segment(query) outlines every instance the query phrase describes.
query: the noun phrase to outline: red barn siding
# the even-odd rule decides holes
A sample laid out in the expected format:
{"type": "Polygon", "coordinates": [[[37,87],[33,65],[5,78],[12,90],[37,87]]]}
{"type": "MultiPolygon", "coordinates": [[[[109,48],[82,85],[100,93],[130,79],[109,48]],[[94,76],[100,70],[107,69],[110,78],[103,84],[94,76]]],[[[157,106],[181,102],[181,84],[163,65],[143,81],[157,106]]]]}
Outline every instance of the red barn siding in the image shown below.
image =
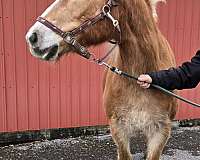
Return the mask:
{"type": "MultiPolygon", "coordinates": [[[[49,128],[61,128],[107,124],[101,100],[102,94],[101,82],[103,69],[82,59],[76,55],[62,58],[59,63],[49,63],[40,61],[32,57],[27,49],[24,37],[28,28],[33,24],[36,17],[54,0],[1,0],[0,3],[0,132],[5,131],[12,131],[31,130],[49,128]]],[[[200,10],[198,7],[200,4],[200,0],[168,0],[168,5],[159,5],[160,28],[169,41],[176,54],[178,64],[190,58],[200,46],[200,10]]],[[[183,103],[179,103],[179,111],[177,115],[177,119],[190,118],[200,118],[200,110],[191,108],[190,106],[183,103]]],[[[182,95],[200,103],[199,94],[200,88],[180,93],[182,95]]],[[[104,46],[90,49],[97,55],[102,55],[104,46]]]]}
{"type": "MultiPolygon", "coordinates": [[[[28,29],[34,22],[36,18],[53,0],[48,1],[32,0],[27,1],[27,0],[18,1],[12,0],[0,0],[0,57],[0,88],[0,131],[12,131],[31,130],[47,128],[73,127],[94,125],[106,123],[105,117],[101,103],[101,87],[100,83],[102,76],[102,70],[93,64],[90,64],[79,57],[75,55],[63,58],[59,63],[49,63],[40,61],[32,57],[27,49],[25,41],[25,35],[28,29]]],[[[98,56],[102,52],[104,47],[92,49],[98,56]]]]}
{"type": "MultiPolygon", "coordinates": [[[[190,0],[192,1],[184,0],[168,0],[168,4],[160,4],[159,6],[160,28],[161,30],[167,38],[175,54],[177,65],[181,65],[185,61],[189,61],[191,57],[195,54],[198,49],[200,49],[200,7],[199,9],[200,4],[200,0],[190,0]]],[[[200,110],[197,108],[193,108],[189,105],[179,101],[179,108],[177,116],[178,119],[193,118],[200,118],[200,110]]],[[[181,95],[199,103],[200,103],[200,86],[192,90],[188,90],[180,91],[180,95],[181,95]]]]}

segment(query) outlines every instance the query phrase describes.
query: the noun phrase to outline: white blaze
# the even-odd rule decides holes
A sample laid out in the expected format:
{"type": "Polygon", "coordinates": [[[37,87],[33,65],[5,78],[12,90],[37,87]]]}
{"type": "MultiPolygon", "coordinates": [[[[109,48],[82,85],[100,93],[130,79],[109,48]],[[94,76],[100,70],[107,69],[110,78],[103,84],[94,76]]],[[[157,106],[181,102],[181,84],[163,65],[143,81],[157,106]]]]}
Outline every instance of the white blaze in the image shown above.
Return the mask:
{"type": "MultiPolygon", "coordinates": [[[[29,38],[35,31],[37,34],[38,38],[38,42],[39,46],[38,47],[42,50],[49,47],[53,46],[55,44],[59,44],[60,41],[62,41],[62,38],[47,27],[39,22],[36,22],[30,29],[27,34],[26,36],[27,42],[29,38]]],[[[53,4],[49,6],[41,16],[42,17],[43,17],[47,16],[49,12],[51,12],[54,7],[56,7],[56,6],[60,0],[56,0],[53,4]]]]}

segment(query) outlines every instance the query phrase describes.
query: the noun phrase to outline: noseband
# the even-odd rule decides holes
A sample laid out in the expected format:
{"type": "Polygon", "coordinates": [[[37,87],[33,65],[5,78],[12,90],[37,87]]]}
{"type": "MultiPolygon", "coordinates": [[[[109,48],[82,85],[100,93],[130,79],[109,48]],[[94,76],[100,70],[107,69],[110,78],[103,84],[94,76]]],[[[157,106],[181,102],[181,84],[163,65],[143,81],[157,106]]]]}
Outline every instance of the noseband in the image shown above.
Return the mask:
{"type": "MultiPolygon", "coordinates": [[[[120,34],[119,42],[118,40],[116,43],[119,44],[121,40],[121,32],[118,20],[114,19],[114,18],[111,14],[111,9],[119,5],[115,0],[109,0],[106,5],[104,5],[101,11],[98,15],[93,18],[86,21],[76,28],[69,32],[65,32],[60,29],[56,26],[44,18],[43,17],[39,17],[38,16],[37,21],[41,23],[63,38],[64,42],[71,46],[73,46],[77,52],[78,53],[85,58],[89,59],[94,56],[83,46],[78,42],[76,41],[75,37],[79,34],[95,24],[100,21],[106,18],[110,19],[112,21],[113,25],[120,34]]],[[[111,50],[113,50],[112,48],[111,50]]]]}

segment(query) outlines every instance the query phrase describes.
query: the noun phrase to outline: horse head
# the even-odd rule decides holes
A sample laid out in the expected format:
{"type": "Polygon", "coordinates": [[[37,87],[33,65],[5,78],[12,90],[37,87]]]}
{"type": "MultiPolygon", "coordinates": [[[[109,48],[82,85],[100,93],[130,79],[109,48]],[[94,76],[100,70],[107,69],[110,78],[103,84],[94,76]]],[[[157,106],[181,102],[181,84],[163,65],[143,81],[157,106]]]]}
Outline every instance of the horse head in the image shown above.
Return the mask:
{"type": "MultiPolygon", "coordinates": [[[[68,32],[79,26],[86,21],[96,16],[102,11],[102,7],[107,3],[107,0],[56,0],[41,16],[57,27],[64,32],[68,32]]],[[[54,32],[49,28],[37,21],[30,29],[26,35],[26,39],[30,49],[32,55],[41,59],[46,60],[54,60],[56,59],[65,53],[70,53],[68,52],[73,51],[73,47],[63,42],[63,38],[54,32]]],[[[87,46],[95,45],[106,41],[109,39],[114,39],[116,34],[113,34],[115,31],[112,26],[108,19],[105,19],[100,21],[96,24],[90,27],[80,34],[76,35],[76,40],[80,42],[82,45],[87,46]]],[[[114,10],[116,10],[114,7],[113,12],[114,10]]]]}
{"type": "MultiPolygon", "coordinates": [[[[53,4],[49,6],[46,11],[40,16],[61,30],[67,32],[71,31],[76,28],[89,19],[91,19],[97,15],[102,12],[102,8],[109,2],[113,5],[119,5],[118,7],[114,7],[111,11],[114,18],[120,21],[123,21],[126,12],[125,8],[124,3],[128,4],[128,3],[132,4],[137,3],[138,0],[94,0],[56,0],[53,4]]],[[[39,22],[36,22],[30,29],[26,35],[26,39],[30,49],[32,55],[41,59],[46,60],[54,60],[60,57],[65,53],[69,53],[70,51],[74,51],[74,48],[68,44],[64,43],[63,38],[50,29],[50,28],[39,22]]],[[[76,40],[80,42],[83,45],[87,47],[92,45],[96,45],[111,39],[116,39],[119,37],[116,33],[116,29],[112,25],[111,21],[107,18],[105,18],[76,36],[76,40]]],[[[149,4],[152,8],[154,16],[156,15],[154,7],[158,1],[164,1],[162,0],[141,0],[145,3],[149,4]]],[[[121,25],[126,25],[125,23],[121,25]]]]}

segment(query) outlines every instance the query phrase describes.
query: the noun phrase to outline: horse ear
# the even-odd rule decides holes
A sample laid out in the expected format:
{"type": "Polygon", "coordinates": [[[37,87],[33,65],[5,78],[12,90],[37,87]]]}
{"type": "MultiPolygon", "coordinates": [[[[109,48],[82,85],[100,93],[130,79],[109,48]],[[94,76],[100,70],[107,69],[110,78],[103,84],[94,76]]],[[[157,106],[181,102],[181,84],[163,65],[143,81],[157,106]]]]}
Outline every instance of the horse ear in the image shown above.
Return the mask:
{"type": "Polygon", "coordinates": [[[151,5],[152,11],[153,16],[156,22],[157,22],[158,18],[157,12],[156,9],[157,5],[159,2],[163,2],[166,3],[166,0],[149,0],[151,5]]]}

